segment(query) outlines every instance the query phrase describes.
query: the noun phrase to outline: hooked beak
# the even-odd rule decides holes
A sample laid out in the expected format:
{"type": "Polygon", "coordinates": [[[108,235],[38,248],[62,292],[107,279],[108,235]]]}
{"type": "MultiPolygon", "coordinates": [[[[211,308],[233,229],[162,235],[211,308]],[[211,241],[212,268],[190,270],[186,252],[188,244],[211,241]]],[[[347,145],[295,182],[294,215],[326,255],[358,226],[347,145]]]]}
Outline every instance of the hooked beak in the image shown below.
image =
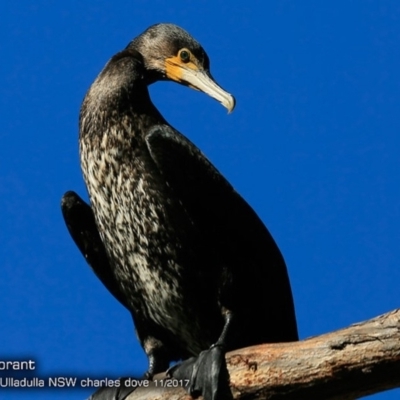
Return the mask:
{"type": "Polygon", "coordinates": [[[235,98],[230,94],[224,90],[217,84],[208,71],[200,68],[193,62],[183,63],[176,57],[175,57],[165,59],[165,64],[166,76],[170,79],[182,84],[203,92],[220,102],[222,105],[228,109],[228,113],[232,112],[235,106],[235,98]]]}

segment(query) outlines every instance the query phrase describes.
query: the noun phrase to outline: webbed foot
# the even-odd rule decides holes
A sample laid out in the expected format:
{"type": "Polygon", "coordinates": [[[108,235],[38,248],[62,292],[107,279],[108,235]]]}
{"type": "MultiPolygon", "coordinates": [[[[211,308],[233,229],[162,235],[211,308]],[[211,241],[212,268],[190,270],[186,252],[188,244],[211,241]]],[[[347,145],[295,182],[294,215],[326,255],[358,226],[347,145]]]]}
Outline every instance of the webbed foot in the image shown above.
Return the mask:
{"type": "Polygon", "coordinates": [[[200,353],[198,357],[192,357],[173,367],[167,371],[167,375],[173,379],[182,380],[189,379],[189,385],[185,388],[194,399],[202,395],[205,400],[228,400],[233,398],[229,385],[229,375],[226,364],[225,357],[225,352],[222,346],[215,344],[209,349],[200,353]]]}

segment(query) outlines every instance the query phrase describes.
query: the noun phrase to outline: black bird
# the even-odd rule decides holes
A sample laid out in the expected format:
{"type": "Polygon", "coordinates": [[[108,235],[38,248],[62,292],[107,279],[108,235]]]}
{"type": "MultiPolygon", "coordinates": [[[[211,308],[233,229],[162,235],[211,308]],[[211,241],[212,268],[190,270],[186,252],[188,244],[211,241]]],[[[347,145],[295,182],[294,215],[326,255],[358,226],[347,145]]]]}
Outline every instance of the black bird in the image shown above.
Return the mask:
{"type": "Polygon", "coordinates": [[[173,24],[158,24],[149,28],[109,60],[86,94],[80,113],[80,146],[81,164],[90,199],[90,207],[73,192],[65,193],[62,202],[63,215],[72,237],[97,275],[113,295],[131,312],[139,340],[149,359],[148,377],[166,369],[171,361],[202,355],[172,370],[171,374],[178,377],[199,370],[191,379],[190,392],[194,395],[201,393],[208,399],[222,398],[219,374],[225,375],[224,351],[261,343],[295,341],[298,337],[291,289],[284,260],[270,233],[252,209],[193,143],[169,125],[149,99],[148,86],[159,80],[171,80],[204,92],[219,101],[231,112],[236,101],[213,80],[209,68],[209,58],[199,43],[184,30],[173,24]],[[216,376],[211,377],[211,365],[218,366],[216,376]]]}

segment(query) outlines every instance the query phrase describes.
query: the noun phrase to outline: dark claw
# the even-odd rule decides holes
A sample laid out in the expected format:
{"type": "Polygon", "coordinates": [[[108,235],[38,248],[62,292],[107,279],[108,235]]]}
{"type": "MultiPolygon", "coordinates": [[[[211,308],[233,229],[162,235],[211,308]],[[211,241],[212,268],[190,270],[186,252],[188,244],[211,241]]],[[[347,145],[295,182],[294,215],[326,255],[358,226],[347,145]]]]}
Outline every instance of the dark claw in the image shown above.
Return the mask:
{"type": "Polygon", "coordinates": [[[179,364],[171,368],[167,371],[167,375],[172,378],[180,380],[190,379],[189,385],[185,388],[194,399],[202,395],[205,400],[226,400],[233,399],[229,384],[229,375],[226,364],[225,357],[225,352],[222,346],[214,345],[210,349],[201,352],[199,356],[190,358],[179,364]]]}

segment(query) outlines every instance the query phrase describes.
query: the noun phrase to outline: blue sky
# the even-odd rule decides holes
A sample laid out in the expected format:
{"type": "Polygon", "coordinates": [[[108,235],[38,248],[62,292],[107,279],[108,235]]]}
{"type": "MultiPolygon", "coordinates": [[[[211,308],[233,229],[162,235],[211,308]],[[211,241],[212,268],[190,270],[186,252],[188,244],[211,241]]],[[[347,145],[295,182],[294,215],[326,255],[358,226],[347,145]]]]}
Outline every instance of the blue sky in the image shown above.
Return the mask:
{"type": "MultiPolygon", "coordinates": [[[[0,359],[35,359],[39,376],[105,376],[141,375],[146,369],[146,359],[134,335],[130,315],[110,296],[88,267],[68,235],[59,208],[61,195],[71,188],[87,198],[78,160],[78,112],[84,94],[107,60],[150,25],[159,22],[174,22],[189,31],[209,53],[213,77],[237,98],[237,109],[229,116],[219,104],[203,94],[171,83],[158,83],[150,88],[153,101],[169,122],[196,143],[259,214],[275,238],[287,262],[294,295],[301,338],[331,331],[399,307],[400,255],[400,178],[399,174],[400,120],[400,4],[396,1],[268,1],[174,1],[128,1],[68,1],[2,2],[0,9],[0,40],[2,52],[0,71],[1,144],[0,149],[0,272],[0,359]]],[[[0,389],[2,399],[84,399],[93,390],[20,391],[0,389]]],[[[384,400],[398,399],[399,390],[371,397],[384,400]]]]}

